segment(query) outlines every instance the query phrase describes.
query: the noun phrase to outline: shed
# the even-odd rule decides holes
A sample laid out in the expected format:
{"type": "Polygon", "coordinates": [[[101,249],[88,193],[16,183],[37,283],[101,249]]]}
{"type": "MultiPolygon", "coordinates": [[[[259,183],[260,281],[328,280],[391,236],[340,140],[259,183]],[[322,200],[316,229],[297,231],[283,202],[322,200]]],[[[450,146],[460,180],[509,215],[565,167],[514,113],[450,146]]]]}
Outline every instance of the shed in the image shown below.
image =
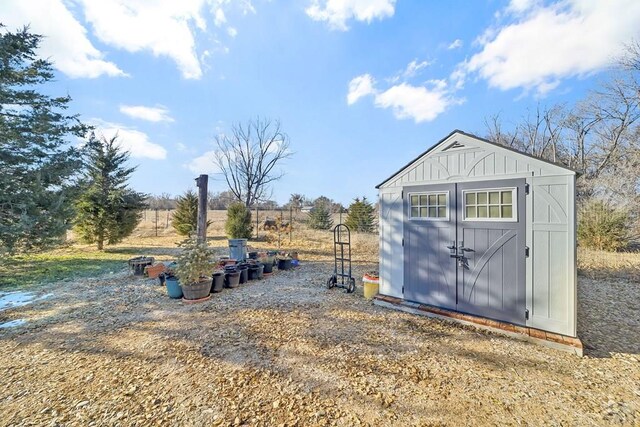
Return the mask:
{"type": "Polygon", "coordinates": [[[406,301],[478,317],[576,338],[576,262],[575,171],[461,131],[455,130],[379,185],[380,294],[406,301]]]}

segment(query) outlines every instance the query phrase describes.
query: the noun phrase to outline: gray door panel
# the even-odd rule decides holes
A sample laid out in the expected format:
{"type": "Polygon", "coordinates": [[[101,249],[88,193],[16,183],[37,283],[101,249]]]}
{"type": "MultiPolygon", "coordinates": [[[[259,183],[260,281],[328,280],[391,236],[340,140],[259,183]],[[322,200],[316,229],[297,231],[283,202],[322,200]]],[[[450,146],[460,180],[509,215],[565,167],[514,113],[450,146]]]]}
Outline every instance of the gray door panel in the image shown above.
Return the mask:
{"type": "Polygon", "coordinates": [[[477,315],[524,325],[526,321],[525,317],[526,301],[525,266],[525,179],[458,184],[458,221],[457,225],[458,241],[462,241],[470,251],[465,252],[464,265],[458,267],[458,310],[477,315]],[[464,190],[469,190],[514,187],[517,191],[517,222],[496,221],[464,220],[462,198],[464,190]]]}
{"type": "Polygon", "coordinates": [[[404,265],[404,296],[406,300],[452,309],[456,309],[456,282],[455,259],[450,257],[446,246],[450,245],[455,239],[456,227],[455,229],[456,212],[455,205],[456,193],[454,184],[424,186],[404,187],[404,207],[405,217],[404,240],[405,252],[404,265]],[[420,219],[411,219],[409,213],[409,198],[411,193],[418,192],[442,192],[449,191],[449,219],[435,221],[420,219]]]}

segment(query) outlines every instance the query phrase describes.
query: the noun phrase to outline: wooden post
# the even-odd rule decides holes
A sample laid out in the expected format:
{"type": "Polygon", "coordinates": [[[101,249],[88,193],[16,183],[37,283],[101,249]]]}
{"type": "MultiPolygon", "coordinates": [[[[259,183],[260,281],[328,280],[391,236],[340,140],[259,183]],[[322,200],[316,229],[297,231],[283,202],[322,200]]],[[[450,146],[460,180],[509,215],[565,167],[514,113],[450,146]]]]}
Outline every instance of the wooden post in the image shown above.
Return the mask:
{"type": "Polygon", "coordinates": [[[258,205],[256,205],[256,239],[260,238],[259,237],[259,214],[258,205]]]}
{"type": "Polygon", "coordinates": [[[197,237],[198,241],[202,243],[206,243],[206,237],[207,209],[208,181],[208,175],[204,174],[195,179],[199,189],[198,196],[198,207],[197,230],[197,237]]]}
{"type": "Polygon", "coordinates": [[[158,212],[159,214],[159,210],[157,207],[155,210],[155,236],[158,237],[158,227],[159,217],[158,212]]]}
{"type": "Polygon", "coordinates": [[[290,217],[289,226],[289,230],[290,244],[292,241],[292,236],[293,222],[292,211],[293,213],[293,208],[294,207],[290,206],[290,217]]]}

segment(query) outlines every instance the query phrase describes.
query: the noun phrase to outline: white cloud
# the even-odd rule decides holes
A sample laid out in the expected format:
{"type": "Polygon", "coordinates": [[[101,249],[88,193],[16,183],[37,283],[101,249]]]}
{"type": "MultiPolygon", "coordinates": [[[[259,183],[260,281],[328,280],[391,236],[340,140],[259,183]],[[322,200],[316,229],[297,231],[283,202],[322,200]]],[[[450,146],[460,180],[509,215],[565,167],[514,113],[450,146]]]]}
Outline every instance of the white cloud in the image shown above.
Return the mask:
{"type": "Polygon", "coordinates": [[[218,27],[219,27],[223,25],[227,22],[226,17],[224,11],[220,8],[219,8],[215,11],[214,24],[218,27]]]}
{"type": "Polygon", "coordinates": [[[312,0],[311,5],[305,10],[308,16],[317,21],[326,21],[330,28],[344,31],[348,30],[347,21],[353,19],[369,23],[375,19],[381,19],[393,16],[395,9],[395,4],[396,0],[312,0]]]}
{"type": "Polygon", "coordinates": [[[365,74],[354,78],[350,81],[348,89],[347,100],[348,106],[353,104],[363,97],[375,93],[374,85],[374,81],[370,74],[365,74]]]}
{"type": "Polygon", "coordinates": [[[392,109],[395,117],[399,119],[412,119],[417,123],[434,120],[439,115],[452,105],[461,104],[463,100],[455,98],[449,89],[446,80],[431,80],[422,85],[412,85],[405,82],[394,85],[384,91],[380,91],[374,87],[375,82],[369,74],[364,74],[351,80],[347,97],[347,104],[352,105],[364,96],[373,95],[374,99],[374,105],[379,108],[392,109]]]}
{"type": "Polygon", "coordinates": [[[423,61],[419,62],[415,59],[409,63],[405,69],[392,78],[391,77],[391,82],[395,83],[400,80],[405,81],[414,77],[420,73],[424,69],[431,64],[427,61],[423,61]]]}
{"type": "Polygon", "coordinates": [[[228,35],[233,38],[234,36],[235,38],[237,34],[237,30],[233,27],[228,27],[227,30],[228,35]]]}
{"type": "Polygon", "coordinates": [[[375,106],[382,108],[391,108],[396,118],[401,119],[407,119],[411,118],[417,123],[434,120],[439,115],[445,111],[451,105],[463,102],[452,98],[447,91],[445,82],[441,81],[434,81],[430,88],[425,86],[414,86],[404,83],[393,86],[387,90],[375,96],[375,106]]]}
{"type": "Polygon", "coordinates": [[[132,2],[127,0],[80,0],[84,7],[85,18],[92,25],[94,33],[102,42],[130,52],[149,51],[156,56],[166,56],[175,61],[184,78],[197,79],[201,77],[202,71],[196,53],[194,35],[191,30],[192,25],[201,30],[206,30],[206,23],[200,13],[204,0],[183,0],[179,1],[161,0],[132,2]]]}
{"type": "Polygon", "coordinates": [[[150,107],[138,105],[139,106],[121,105],[119,109],[121,113],[125,114],[132,118],[140,119],[155,122],[173,122],[174,120],[169,114],[169,110],[163,106],[150,107]]]}
{"type": "Polygon", "coordinates": [[[146,158],[156,160],[166,159],[167,152],[165,148],[158,144],[151,142],[147,134],[137,130],[115,123],[106,122],[100,119],[92,119],[87,122],[96,127],[96,136],[103,136],[108,139],[118,135],[117,142],[120,147],[130,152],[132,157],[137,158],[146,158]]]}
{"type": "Polygon", "coordinates": [[[511,3],[505,11],[508,16],[510,12],[512,21],[498,28],[491,28],[477,40],[483,49],[464,64],[465,71],[475,73],[487,80],[490,86],[505,90],[516,88],[534,89],[542,95],[558,86],[561,80],[568,77],[584,76],[607,67],[628,41],[640,37],[640,3],[636,0],[566,0],[546,6],[535,1],[519,0],[511,3]]]}
{"type": "Polygon", "coordinates": [[[39,1],[5,0],[0,3],[0,15],[3,23],[12,31],[25,25],[30,25],[30,30],[35,33],[46,35],[42,40],[38,54],[42,57],[50,59],[58,70],[72,78],[96,78],[103,75],[112,76],[127,76],[115,63],[103,59],[104,55],[94,47],[87,37],[85,28],[79,23],[65,6],[62,0],[43,0],[39,1]]]}
{"type": "Polygon", "coordinates": [[[447,48],[447,49],[452,50],[457,49],[463,46],[463,43],[461,39],[455,39],[447,48]]]}
{"type": "Polygon", "coordinates": [[[218,173],[219,169],[215,163],[215,155],[216,153],[213,149],[212,151],[208,151],[197,157],[192,159],[190,163],[183,165],[187,168],[192,172],[196,174],[209,174],[218,173]]]}

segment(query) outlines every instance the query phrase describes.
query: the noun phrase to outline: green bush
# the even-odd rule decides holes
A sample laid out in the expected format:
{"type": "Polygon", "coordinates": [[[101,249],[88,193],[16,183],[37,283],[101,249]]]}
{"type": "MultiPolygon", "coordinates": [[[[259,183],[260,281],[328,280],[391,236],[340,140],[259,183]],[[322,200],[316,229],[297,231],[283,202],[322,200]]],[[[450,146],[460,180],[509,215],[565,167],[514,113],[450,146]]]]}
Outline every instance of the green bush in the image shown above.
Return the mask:
{"type": "Polygon", "coordinates": [[[348,214],[345,223],[352,231],[367,232],[374,232],[374,220],[375,222],[374,207],[367,200],[364,196],[361,201],[357,197],[348,209],[348,214]]]}
{"type": "Polygon", "coordinates": [[[237,202],[231,204],[227,210],[227,219],[225,224],[225,228],[228,238],[234,239],[239,238],[251,238],[253,229],[250,210],[241,202],[237,202]]]}
{"type": "Polygon", "coordinates": [[[194,191],[188,190],[184,195],[177,198],[177,202],[176,209],[172,216],[172,225],[173,227],[179,235],[190,236],[196,232],[197,222],[198,196],[194,191]]]}
{"type": "Polygon", "coordinates": [[[330,210],[330,205],[325,202],[321,201],[315,203],[315,205],[309,213],[308,224],[310,228],[314,229],[323,230],[327,230],[331,229],[333,225],[333,221],[330,210]]]}
{"type": "Polygon", "coordinates": [[[624,209],[614,207],[598,200],[590,200],[583,205],[579,212],[578,235],[578,241],[580,245],[587,248],[610,251],[620,250],[626,248],[629,244],[631,239],[630,228],[631,219],[628,211],[624,209]]]}

